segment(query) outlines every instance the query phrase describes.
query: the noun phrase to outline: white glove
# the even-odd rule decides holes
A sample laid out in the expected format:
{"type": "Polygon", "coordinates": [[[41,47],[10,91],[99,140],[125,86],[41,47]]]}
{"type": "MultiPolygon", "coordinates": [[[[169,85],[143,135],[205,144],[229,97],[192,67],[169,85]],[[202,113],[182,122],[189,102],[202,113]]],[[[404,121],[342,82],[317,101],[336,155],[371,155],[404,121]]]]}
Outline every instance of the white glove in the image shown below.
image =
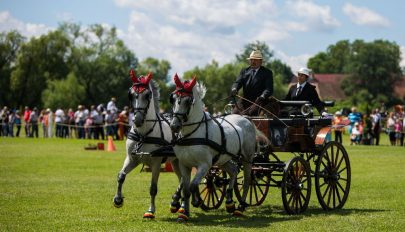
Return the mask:
{"type": "Polygon", "coordinates": [[[321,116],[324,117],[328,117],[330,115],[325,111],[321,113],[321,116]]]}

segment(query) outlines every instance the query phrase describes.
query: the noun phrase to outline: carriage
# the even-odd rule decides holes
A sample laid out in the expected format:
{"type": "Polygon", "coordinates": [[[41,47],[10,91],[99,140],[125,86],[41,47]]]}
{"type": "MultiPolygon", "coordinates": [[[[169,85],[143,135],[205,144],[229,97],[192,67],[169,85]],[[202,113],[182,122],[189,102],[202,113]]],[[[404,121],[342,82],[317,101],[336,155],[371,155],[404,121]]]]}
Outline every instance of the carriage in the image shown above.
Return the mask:
{"type": "MultiPolygon", "coordinates": [[[[257,117],[249,117],[259,130],[263,132],[270,141],[270,145],[261,147],[260,152],[256,153],[253,162],[250,185],[247,195],[246,203],[251,206],[257,206],[263,203],[271,187],[277,187],[281,189],[281,195],[284,208],[288,214],[298,214],[304,212],[307,208],[310,200],[313,178],[318,202],[324,210],[330,210],[342,208],[348,198],[351,180],[351,172],[348,154],[342,144],[330,140],[330,131],[332,127],[332,119],[325,117],[316,118],[312,116],[312,108],[309,102],[303,101],[273,101],[271,109],[276,112],[257,117]],[[278,155],[281,151],[292,153],[292,158],[286,162],[281,160],[278,155]],[[297,111],[281,112],[283,108],[290,108],[301,109],[297,111]]],[[[201,208],[206,210],[215,209],[221,205],[224,198],[224,194],[228,181],[226,173],[218,167],[212,167],[200,185],[200,191],[201,197],[204,201],[201,208]]],[[[243,181],[242,175],[239,175],[234,190],[237,198],[241,198],[243,181]]],[[[325,102],[325,106],[333,106],[333,102],[325,102]]]]}
{"type": "Polygon", "coordinates": [[[351,179],[350,164],[347,152],[340,143],[329,141],[327,137],[331,128],[331,118],[313,118],[310,102],[271,101],[263,115],[258,117],[250,117],[234,114],[226,115],[217,119],[204,111],[203,99],[206,92],[204,85],[197,83],[195,77],[190,81],[181,82],[176,73],[174,78],[176,89],[169,99],[174,108],[170,123],[158,114],[159,96],[158,89],[150,74],[146,77],[137,77],[132,69],[131,76],[133,84],[128,93],[129,99],[135,115],[134,125],[128,135],[126,147],[127,153],[123,167],[117,176],[117,192],[113,199],[114,206],[122,208],[123,202],[122,188],[126,175],[140,163],[152,166],[152,179],[150,189],[151,202],[149,208],[144,214],[144,218],[154,218],[159,168],[164,156],[177,156],[173,160],[174,168],[179,180],[179,186],[173,196],[171,204],[171,212],[179,212],[178,222],[188,221],[190,214],[190,195],[192,205],[207,210],[218,208],[225,199],[227,212],[241,216],[246,206],[254,206],[262,204],[271,186],[281,188],[283,204],[288,214],[297,214],[306,210],[310,200],[312,179],[315,179],[315,188],[319,202],[324,210],[330,210],[343,207],[348,197],[351,179]],[[287,162],[282,161],[277,155],[278,152],[292,152],[295,156],[287,162]],[[197,167],[197,171],[191,182],[191,167],[197,167]],[[299,108],[300,112],[284,110],[285,107],[299,108]],[[236,208],[233,199],[233,191],[240,205],[236,208]],[[256,138],[264,139],[265,143],[257,143],[256,138]],[[173,136],[178,132],[181,136],[173,136]]]}

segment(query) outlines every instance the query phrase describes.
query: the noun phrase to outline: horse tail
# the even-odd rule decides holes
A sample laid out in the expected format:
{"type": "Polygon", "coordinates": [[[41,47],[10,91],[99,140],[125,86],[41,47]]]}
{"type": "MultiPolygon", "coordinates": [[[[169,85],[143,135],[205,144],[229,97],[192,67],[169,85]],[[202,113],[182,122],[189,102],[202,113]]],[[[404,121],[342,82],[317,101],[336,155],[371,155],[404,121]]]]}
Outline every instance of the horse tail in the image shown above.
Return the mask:
{"type": "Polygon", "coordinates": [[[253,124],[253,125],[255,129],[256,137],[256,152],[259,153],[261,147],[266,147],[270,145],[270,141],[264,133],[257,128],[255,124],[253,124]]]}

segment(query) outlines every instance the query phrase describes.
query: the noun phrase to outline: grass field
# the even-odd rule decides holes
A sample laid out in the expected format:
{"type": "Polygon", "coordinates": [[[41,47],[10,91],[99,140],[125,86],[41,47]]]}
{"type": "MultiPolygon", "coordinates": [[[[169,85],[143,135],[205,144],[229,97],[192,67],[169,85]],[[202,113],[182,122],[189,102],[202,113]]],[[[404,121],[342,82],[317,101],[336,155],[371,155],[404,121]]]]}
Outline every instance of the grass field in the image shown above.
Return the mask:
{"type": "MultiPolygon", "coordinates": [[[[126,199],[123,208],[117,209],[112,206],[112,199],[116,190],[116,176],[123,163],[125,145],[123,141],[114,141],[118,152],[86,151],[82,148],[94,140],[56,139],[0,138],[0,231],[179,231],[183,230],[192,231],[405,231],[405,147],[375,146],[346,146],[351,161],[352,173],[352,183],[349,198],[343,209],[331,212],[323,211],[317,201],[314,188],[309,208],[304,214],[295,216],[287,215],[283,210],[280,189],[272,188],[270,194],[262,206],[248,208],[244,218],[235,218],[226,213],[223,207],[216,211],[205,212],[200,209],[192,208],[192,219],[186,224],[176,224],[177,215],[169,213],[169,204],[177,183],[174,173],[162,173],[159,184],[156,219],[152,220],[143,219],[142,215],[149,205],[149,185],[150,173],[140,171],[140,166],[127,176],[123,191],[126,199]]],[[[288,159],[292,154],[282,154],[283,158],[288,159]]]]}

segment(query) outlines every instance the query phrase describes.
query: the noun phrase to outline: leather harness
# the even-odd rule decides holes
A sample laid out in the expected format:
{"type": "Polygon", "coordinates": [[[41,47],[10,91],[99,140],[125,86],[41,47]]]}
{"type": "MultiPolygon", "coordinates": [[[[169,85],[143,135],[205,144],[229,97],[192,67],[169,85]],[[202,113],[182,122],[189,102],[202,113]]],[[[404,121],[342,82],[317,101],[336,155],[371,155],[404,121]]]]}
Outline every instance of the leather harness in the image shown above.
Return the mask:
{"type": "Polygon", "coordinates": [[[238,132],[234,126],[228,121],[221,117],[222,120],[230,124],[235,130],[238,136],[239,144],[239,149],[237,154],[230,153],[226,148],[226,139],[223,127],[216,118],[212,117],[207,119],[207,115],[205,113],[201,121],[197,123],[189,124],[188,125],[198,124],[198,126],[191,132],[185,136],[179,138],[173,143],[176,145],[181,146],[204,145],[206,145],[213,149],[219,153],[213,158],[213,163],[217,162],[220,154],[227,154],[235,158],[240,157],[241,151],[241,143],[240,136],[238,132]],[[208,136],[209,131],[208,128],[208,121],[213,120],[218,126],[220,130],[221,134],[221,144],[219,144],[214,141],[209,139],[208,136]],[[200,127],[203,122],[206,129],[205,134],[205,138],[187,138],[192,134],[200,127]]]}

